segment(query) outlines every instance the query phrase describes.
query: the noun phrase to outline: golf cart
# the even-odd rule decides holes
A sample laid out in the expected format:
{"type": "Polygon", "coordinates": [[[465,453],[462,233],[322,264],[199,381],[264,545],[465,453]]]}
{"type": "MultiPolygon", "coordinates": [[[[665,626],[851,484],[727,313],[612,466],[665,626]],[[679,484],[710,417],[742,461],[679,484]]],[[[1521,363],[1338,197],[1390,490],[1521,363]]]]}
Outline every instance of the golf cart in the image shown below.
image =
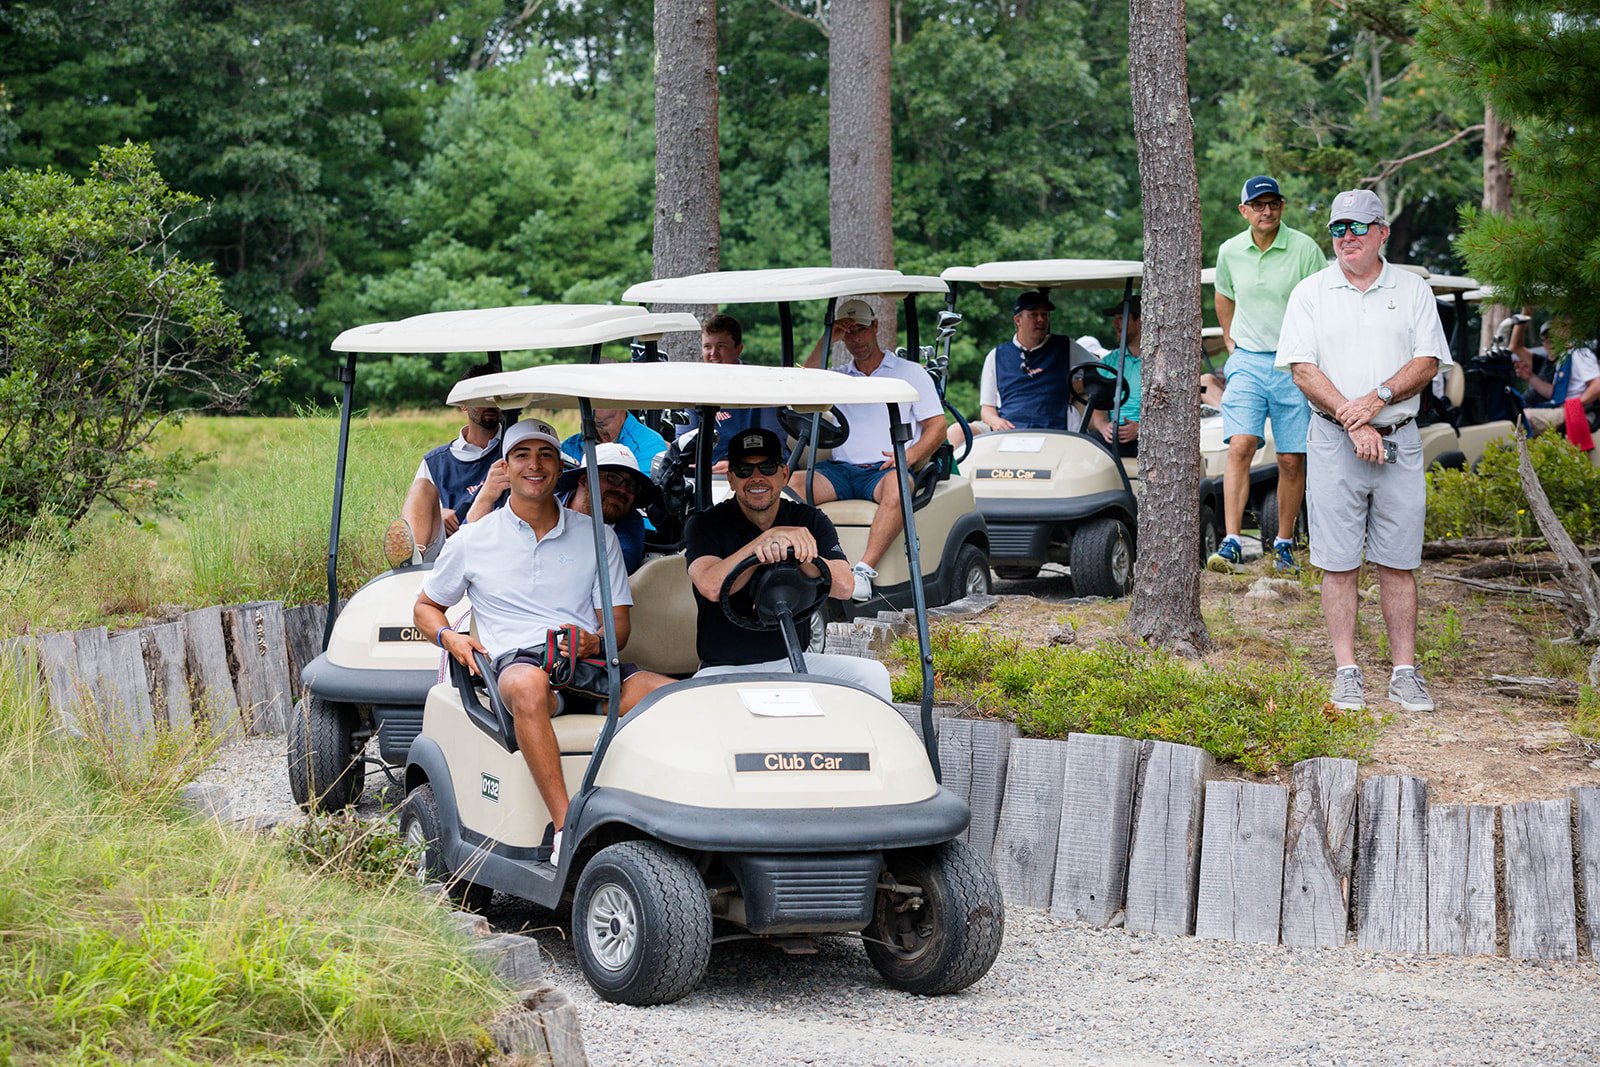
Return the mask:
{"type": "Polygon", "coordinates": [[[326,811],[340,810],[359,797],[366,773],[362,753],[375,733],[383,766],[402,765],[421,725],[427,692],[438,681],[439,653],[415,628],[411,609],[431,563],[409,562],[372,578],[340,608],[336,565],[356,361],[359,354],[487,352],[495,365],[503,351],[584,347],[596,362],[604,343],[632,338],[649,353],[661,333],[698,330],[696,319],[686,314],[653,314],[636,307],[570,305],[557,307],[526,306],[434,313],[346,330],[333,343],[332,350],[348,353],[341,375],[343,394],[327,565],[328,611],[321,652],[303,671],[304,692],[291,717],[286,747],[291,793],[299,806],[326,811]]]}
{"type": "MultiPolygon", "coordinates": [[[[619,650],[611,609],[614,593],[605,567],[597,577],[611,698],[588,715],[572,701],[552,722],[571,799],[557,867],[538,846],[549,816],[525,764],[489,658],[479,656],[476,677],[451,660],[451,680],[429,691],[421,731],[409,748],[401,829],[420,854],[419,878],[443,881],[457,899],[476,907],[497,890],[552,908],[570,895],[575,950],[585,977],[603,999],[632,1004],[670,1003],[694,991],[708,962],[716,919],[736,937],[762,938],[789,952],[810,952],[818,935],[860,936],[873,966],[896,988],[927,995],[955,992],[985,975],[1003,938],[1003,900],[987,860],[957,839],[971,818],[966,805],[939,785],[926,600],[921,583],[910,583],[923,671],[922,741],[893,707],[851,684],[805,673],[794,620],[828,595],[827,582],[806,578],[792,561],[736,567],[723,590],[753,567],[754,613],[741,615],[724,594],[724,608],[743,627],[781,630],[794,670],[686,679],[695,670],[693,592],[682,555],[650,558],[633,577],[628,662],[678,678],[619,719],[619,650]]],[[[465,380],[450,393],[451,404],[520,409],[579,408],[591,495],[599,496],[594,408],[752,408],[780,399],[805,414],[848,402],[889,404],[904,521],[916,531],[904,445],[910,434],[894,406],[914,396],[907,383],[791,368],[650,363],[637,365],[547,366],[465,380]]],[[[921,570],[914,535],[902,543],[911,574],[921,570]]],[[[693,510],[711,506],[710,483],[694,486],[693,510]]],[[[603,532],[595,525],[595,552],[603,556],[603,532]]]]}
{"type": "Polygon", "coordinates": [[[1424,392],[1418,419],[1424,435],[1426,466],[1475,467],[1490,441],[1511,438],[1521,410],[1521,381],[1514,369],[1515,359],[1508,347],[1509,319],[1486,352],[1472,354],[1471,307],[1494,297],[1470,277],[1430,275],[1428,281],[1435,292],[1449,339],[1454,364],[1444,370],[1434,388],[1424,392]]]}
{"type": "MultiPolygon", "coordinates": [[[[948,287],[938,278],[905,275],[895,270],[840,268],[791,268],[718,272],[643,282],[626,289],[622,299],[645,304],[700,305],[777,304],[781,328],[780,366],[793,367],[797,361],[794,303],[825,302],[820,337],[831,336],[837,302],[860,295],[901,301],[907,345],[898,355],[925,363],[943,397],[943,365],[934,348],[920,346],[915,298],[920,294],[946,295],[948,287]]],[[[871,599],[863,603],[830,601],[827,619],[841,620],[887,608],[906,609],[913,604],[913,587],[920,584],[934,606],[989,590],[989,536],[967,479],[953,472],[952,450],[945,446],[912,475],[913,501],[925,547],[920,583],[912,582],[900,547],[904,534],[891,543],[879,565],[871,599]]],[[[836,411],[781,419],[793,443],[789,458],[790,469],[807,471],[806,490],[799,498],[810,502],[813,466],[847,438],[849,428],[836,411]]],[[[877,506],[873,501],[843,500],[820,505],[835,526],[848,557],[860,560],[877,506]]],[[[960,317],[942,312],[938,336],[947,361],[949,340],[960,317]]],[[[819,630],[826,621],[820,611],[813,620],[819,630]]],[[[713,495],[726,495],[724,484],[713,495]]]]}

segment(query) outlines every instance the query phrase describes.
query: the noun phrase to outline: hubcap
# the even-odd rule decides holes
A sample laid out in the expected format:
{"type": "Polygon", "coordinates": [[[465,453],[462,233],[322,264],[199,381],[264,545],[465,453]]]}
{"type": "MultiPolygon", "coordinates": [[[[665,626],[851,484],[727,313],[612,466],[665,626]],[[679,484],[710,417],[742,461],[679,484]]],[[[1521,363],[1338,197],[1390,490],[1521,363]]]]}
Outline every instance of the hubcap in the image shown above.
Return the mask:
{"type": "Polygon", "coordinates": [[[964,591],[967,595],[985,594],[988,583],[988,572],[986,567],[981,568],[975,566],[969,570],[965,584],[964,591]]]}
{"type": "Polygon", "coordinates": [[[429,880],[427,857],[427,849],[428,843],[423,833],[419,820],[413,819],[407,822],[403,840],[417,855],[415,876],[419,884],[426,885],[429,880]]]}
{"type": "Polygon", "coordinates": [[[587,937],[592,954],[606,970],[619,971],[626,967],[635,953],[638,941],[639,927],[638,914],[631,896],[620,886],[614,883],[607,883],[598,888],[591,898],[587,912],[587,937]]]}
{"type": "Polygon", "coordinates": [[[1124,589],[1128,588],[1131,571],[1131,559],[1126,537],[1121,531],[1113,543],[1111,553],[1110,567],[1117,589],[1124,589]]]}

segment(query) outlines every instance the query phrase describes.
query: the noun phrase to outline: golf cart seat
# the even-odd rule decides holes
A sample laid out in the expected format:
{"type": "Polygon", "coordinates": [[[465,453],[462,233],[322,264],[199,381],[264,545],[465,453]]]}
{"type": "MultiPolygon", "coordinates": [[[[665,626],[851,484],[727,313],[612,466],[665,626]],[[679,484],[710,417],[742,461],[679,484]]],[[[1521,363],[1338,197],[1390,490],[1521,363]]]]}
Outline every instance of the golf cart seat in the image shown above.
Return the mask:
{"type": "Polygon", "coordinates": [[[685,676],[693,674],[699,667],[694,621],[697,610],[687,569],[687,558],[682,553],[656,557],[646,561],[629,580],[634,602],[630,615],[630,637],[622,658],[644,669],[668,675],[685,676]]]}
{"type": "MultiPolygon", "coordinates": [[[[930,502],[939,483],[949,478],[953,465],[954,447],[946,443],[941,445],[930,458],[912,472],[912,511],[919,511],[930,502]]],[[[836,526],[870,526],[878,509],[878,503],[870,500],[835,500],[819,506],[836,526]]]]}
{"type": "MultiPolygon", "coordinates": [[[[472,677],[467,670],[453,659],[449,660],[451,681],[444,688],[454,688],[468,719],[507,752],[517,752],[518,744],[510,711],[497,699],[492,699],[482,679],[472,677]]],[[[552,727],[562,754],[587,753],[592,751],[605,720],[603,704],[588,700],[563,697],[563,711],[552,719],[552,727]]]]}

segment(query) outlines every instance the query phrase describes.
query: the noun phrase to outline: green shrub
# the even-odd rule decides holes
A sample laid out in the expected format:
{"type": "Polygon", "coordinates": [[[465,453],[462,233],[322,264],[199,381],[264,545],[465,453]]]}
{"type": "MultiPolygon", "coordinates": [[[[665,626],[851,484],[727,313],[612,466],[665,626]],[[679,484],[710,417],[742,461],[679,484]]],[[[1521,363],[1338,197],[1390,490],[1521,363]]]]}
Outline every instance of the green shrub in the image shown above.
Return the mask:
{"type": "Polygon", "coordinates": [[[1579,699],[1573,713],[1570,727],[1575,736],[1581,740],[1592,745],[1600,745],[1600,691],[1592,686],[1585,684],[1580,687],[1579,699]]]}
{"type": "MultiPolygon", "coordinates": [[[[1159,651],[1107,643],[1087,648],[1031,647],[991,631],[945,626],[933,630],[936,698],[971,705],[1016,723],[1025,735],[1060,738],[1082,732],[1194,744],[1256,773],[1268,772],[1314,756],[1366,757],[1381,722],[1371,711],[1341,712],[1327,704],[1326,679],[1313,677],[1299,664],[1260,666],[1236,661],[1216,669],[1159,651]]],[[[914,643],[904,640],[895,649],[903,667],[893,679],[896,699],[919,700],[921,688],[914,643]]]]}
{"type": "MultiPolygon", "coordinates": [[[[1476,471],[1438,470],[1429,471],[1425,536],[1431,539],[1503,536],[1539,537],[1540,532],[1523,493],[1517,468],[1517,450],[1513,441],[1500,440],[1489,443],[1476,471]]],[[[1553,508],[1570,535],[1580,544],[1600,541],[1600,470],[1559,434],[1547,433],[1530,441],[1530,458],[1553,508]]]]}

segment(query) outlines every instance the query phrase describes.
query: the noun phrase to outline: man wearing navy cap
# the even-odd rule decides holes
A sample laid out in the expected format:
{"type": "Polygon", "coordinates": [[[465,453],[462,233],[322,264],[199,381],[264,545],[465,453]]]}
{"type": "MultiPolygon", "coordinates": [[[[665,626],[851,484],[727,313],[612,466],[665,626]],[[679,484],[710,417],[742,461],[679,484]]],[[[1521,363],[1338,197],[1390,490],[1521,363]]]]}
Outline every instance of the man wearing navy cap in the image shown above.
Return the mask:
{"type": "MultiPolygon", "coordinates": [[[[1024,291],[1014,301],[1013,316],[1016,331],[1013,338],[994,347],[986,356],[980,378],[980,420],[971,424],[974,433],[1014,429],[1066,429],[1069,404],[1067,377],[1070,369],[1073,344],[1070,338],[1050,333],[1050,314],[1055,308],[1045,291],[1024,291]]],[[[957,438],[959,426],[949,436],[957,438]]]]}
{"type": "MultiPolygon", "coordinates": [[[[825,569],[832,582],[830,596],[842,600],[851,598],[855,579],[832,522],[817,508],[781,496],[790,472],[783,460],[782,440],[770,430],[755,428],[737,433],[730,442],[728,480],[734,496],[690,518],[686,530],[686,556],[697,609],[697,650],[702,663],[696,677],[749,672],[788,672],[792,670],[782,633],[745,630],[728,620],[718,599],[727,576],[741,562],[753,556],[768,565],[792,556],[808,576],[820,577],[825,569]]],[[[890,702],[888,670],[879,662],[859,657],[805,652],[807,672],[837,678],[862,687],[890,702]]],[[[746,573],[730,595],[747,614],[753,609],[748,583],[755,570],[746,573]]],[[[810,629],[808,616],[795,620],[802,648],[809,640],[810,629]]]]}
{"type": "Polygon", "coordinates": [[[1272,547],[1273,566],[1281,572],[1296,572],[1292,539],[1306,487],[1305,451],[1309,410],[1292,377],[1273,366],[1288,297],[1298,282],[1326,268],[1326,257],[1310,236],[1282,224],[1285,202],[1275,178],[1263,175],[1250,178],[1242,187],[1239,210],[1249,226],[1219,248],[1214,286],[1216,311],[1229,357],[1225,366],[1226,389],[1221,400],[1224,435],[1229,451],[1224,477],[1224,541],[1207,562],[1211,570],[1234,571],[1242,562],[1241,527],[1250,487],[1250,466],[1257,449],[1264,443],[1265,425],[1270,417],[1278,460],[1278,531],[1262,531],[1263,537],[1277,535],[1272,547]]]}

